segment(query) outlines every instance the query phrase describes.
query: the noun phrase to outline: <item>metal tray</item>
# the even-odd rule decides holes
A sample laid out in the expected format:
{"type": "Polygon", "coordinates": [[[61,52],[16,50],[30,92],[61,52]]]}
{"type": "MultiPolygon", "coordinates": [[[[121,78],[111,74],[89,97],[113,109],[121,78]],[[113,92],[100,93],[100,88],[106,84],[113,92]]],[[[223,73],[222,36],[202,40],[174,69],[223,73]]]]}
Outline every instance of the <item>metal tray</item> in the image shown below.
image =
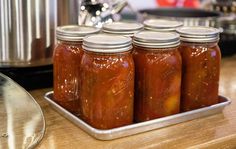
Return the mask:
{"type": "Polygon", "coordinates": [[[64,116],[90,135],[99,140],[111,140],[136,134],[168,126],[195,119],[198,118],[207,116],[222,112],[222,111],[225,107],[231,103],[231,101],[225,97],[221,96],[219,96],[220,100],[220,103],[207,107],[206,107],[199,109],[181,113],[170,116],[165,117],[152,120],[144,122],[136,123],[129,125],[112,129],[104,130],[94,128],[79,118],[69,112],[55,102],[53,100],[53,91],[46,93],[45,96],[46,101],[50,103],[54,109],[64,116]]]}

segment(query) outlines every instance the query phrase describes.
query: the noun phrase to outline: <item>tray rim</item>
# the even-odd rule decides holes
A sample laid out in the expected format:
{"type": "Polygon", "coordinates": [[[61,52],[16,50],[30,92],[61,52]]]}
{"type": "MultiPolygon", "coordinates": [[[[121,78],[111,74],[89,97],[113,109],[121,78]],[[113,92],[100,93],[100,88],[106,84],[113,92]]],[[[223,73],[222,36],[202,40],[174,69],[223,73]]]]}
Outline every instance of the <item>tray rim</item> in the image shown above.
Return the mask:
{"type": "MultiPolygon", "coordinates": [[[[95,128],[88,124],[84,121],[71,113],[55,102],[50,98],[48,97],[53,95],[53,91],[48,91],[44,96],[44,97],[49,104],[58,112],[63,115],[66,119],[68,119],[77,126],[81,129],[88,133],[90,135],[94,137],[99,140],[111,140],[120,138],[137,134],[141,133],[170,126],[195,119],[208,116],[215,114],[215,113],[211,114],[197,117],[198,118],[192,118],[172,124],[161,127],[153,128],[139,132],[119,137],[113,136],[114,133],[119,133],[123,131],[126,131],[139,128],[140,127],[147,127],[157,123],[166,122],[166,121],[175,119],[190,115],[206,112],[210,110],[222,109],[219,111],[223,111],[224,107],[230,104],[231,104],[232,101],[228,98],[221,95],[218,96],[222,98],[225,100],[225,101],[206,107],[176,114],[164,117],[151,120],[143,122],[135,123],[128,125],[110,129],[99,129],[95,128]]],[[[216,112],[219,113],[221,112],[216,112]]]]}

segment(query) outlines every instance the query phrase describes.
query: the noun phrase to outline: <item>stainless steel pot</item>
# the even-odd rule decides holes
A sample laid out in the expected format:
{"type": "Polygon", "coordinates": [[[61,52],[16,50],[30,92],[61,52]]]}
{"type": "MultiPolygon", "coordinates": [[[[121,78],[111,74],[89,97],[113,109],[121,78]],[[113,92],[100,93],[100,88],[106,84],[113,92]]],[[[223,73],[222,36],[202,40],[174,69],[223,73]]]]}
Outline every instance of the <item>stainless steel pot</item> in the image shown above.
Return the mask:
{"type": "Polygon", "coordinates": [[[78,0],[0,0],[0,20],[1,24],[0,29],[0,67],[27,67],[48,65],[52,63],[52,60],[51,60],[53,52],[55,28],[57,25],[74,24],[78,24],[78,0]]]}

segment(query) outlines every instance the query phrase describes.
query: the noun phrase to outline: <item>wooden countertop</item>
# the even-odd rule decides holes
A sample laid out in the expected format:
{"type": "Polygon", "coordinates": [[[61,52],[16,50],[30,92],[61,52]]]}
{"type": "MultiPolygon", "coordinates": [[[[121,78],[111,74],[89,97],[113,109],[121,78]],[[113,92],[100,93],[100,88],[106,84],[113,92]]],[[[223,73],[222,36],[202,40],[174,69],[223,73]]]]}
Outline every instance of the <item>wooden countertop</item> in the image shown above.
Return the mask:
{"type": "Polygon", "coordinates": [[[100,141],[93,138],[52,109],[49,104],[45,102],[43,97],[46,92],[53,89],[45,89],[35,90],[30,92],[40,105],[44,113],[46,120],[46,132],[43,139],[37,148],[42,149],[58,149],[62,148],[71,149],[76,148],[87,149],[94,148],[98,149],[115,148],[125,148],[123,149],[132,148],[169,148],[184,148],[188,147],[193,148],[220,148],[225,149],[236,148],[236,77],[236,56],[228,58],[224,58],[222,62],[220,84],[220,94],[229,97],[232,101],[231,105],[227,106],[223,113],[208,117],[202,118],[160,129],[111,141],[100,141]]]}

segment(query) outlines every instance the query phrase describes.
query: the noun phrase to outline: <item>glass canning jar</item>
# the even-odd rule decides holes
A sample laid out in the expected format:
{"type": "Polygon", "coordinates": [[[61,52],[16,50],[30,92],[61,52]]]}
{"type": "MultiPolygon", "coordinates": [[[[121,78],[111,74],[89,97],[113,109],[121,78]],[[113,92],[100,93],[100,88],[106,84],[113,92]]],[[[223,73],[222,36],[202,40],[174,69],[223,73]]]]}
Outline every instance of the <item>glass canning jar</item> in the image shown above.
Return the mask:
{"type": "Polygon", "coordinates": [[[179,113],[180,105],[181,79],[181,69],[182,63],[180,54],[178,50],[179,40],[179,35],[175,33],[154,32],[150,31],[142,31],[134,35],[134,41],[133,39],[134,49],[133,54],[135,65],[135,101],[134,118],[136,122],[146,121],[174,114],[179,113]]]}
{"type": "Polygon", "coordinates": [[[83,46],[84,52],[81,63],[81,94],[80,99],[81,103],[80,105],[82,110],[81,112],[81,116],[83,120],[92,126],[99,129],[109,129],[126,125],[132,124],[133,120],[134,80],[134,64],[131,52],[132,45],[131,44],[131,38],[123,36],[112,35],[104,34],[97,34],[99,35],[94,35],[84,38],[83,46]]]}
{"type": "Polygon", "coordinates": [[[180,35],[181,43],[180,47],[180,51],[182,56],[183,64],[182,87],[181,103],[181,107],[182,111],[187,111],[204,107],[212,105],[218,103],[218,93],[219,83],[220,67],[221,55],[220,50],[218,45],[219,35],[219,30],[214,28],[206,27],[184,27],[176,30],[180,35]]]}
{"type": "Polygon", "coordinates": [[[63,107],[74,114],[79,115],[79,101],[78,103],[79,97],[79,83],[80,71],[79,73],[80,66],[80,62],[83,54],[82,45],[82,40],[86,35],[95,33],[99,32],[99,29],[92,27],[79,26],[73,25],[68,26],[61,26],[56,29],[57,45],[55,48],[53,58],[53,79],[54,77],[53,84],[54,96],[54,100],[63,107]]]}
{"type": "Polygon", "coordinates": [[[160,32],[176,32],[176,29],[183,26],[183,23],[178,21],[171,20],[155,19],[148,19],[150,20],[145,20],[143,24],[144,24],[144,29],[147,30],[155,31],[160,32]]]}

